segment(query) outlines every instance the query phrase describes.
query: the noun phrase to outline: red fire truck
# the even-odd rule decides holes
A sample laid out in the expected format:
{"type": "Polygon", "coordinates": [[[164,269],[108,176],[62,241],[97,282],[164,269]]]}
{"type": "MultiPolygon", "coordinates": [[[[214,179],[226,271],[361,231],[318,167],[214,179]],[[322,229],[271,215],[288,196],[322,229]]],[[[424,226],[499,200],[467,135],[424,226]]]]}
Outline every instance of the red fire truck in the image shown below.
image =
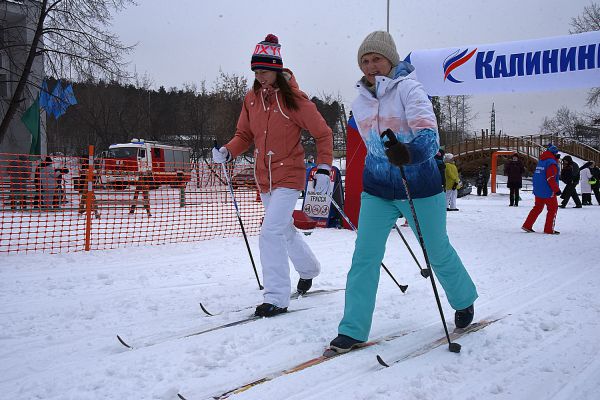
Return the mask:
{"type": "Polygon", "coordinates": [[[102,183],[115,188],[123,188],[136,182],[141,175],[151,175],[154,188],[163,185],[180,186],[190,181],[191,177],[190,148],[163,144],[157,142],[140,139],[132,139],[130,143],[109,145],[109,150],[101,154],[100,164],[102,183]]]}

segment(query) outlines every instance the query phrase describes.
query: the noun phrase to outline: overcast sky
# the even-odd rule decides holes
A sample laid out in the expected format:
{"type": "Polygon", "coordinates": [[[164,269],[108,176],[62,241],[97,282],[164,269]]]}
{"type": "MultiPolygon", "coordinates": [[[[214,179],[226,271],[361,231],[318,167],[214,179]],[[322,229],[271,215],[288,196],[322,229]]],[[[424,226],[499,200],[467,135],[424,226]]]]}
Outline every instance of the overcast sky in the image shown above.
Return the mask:
{"type": "MultiPolygon", "coordinates": [[[[199,83],[204,80],[211,87],[220,70],[244,76],[251,82],[254,76],[249,67],[251,55],[255,45],[269,33],[277,34],[281,42],[284,65],[294,72],[302,90],[310,95],[339,94],[348,105],[355,96],[354,83],[361,75],[356,58],[357,49],[364,37],[373,30],[386,30],[386,0],[312,0],[292,1],[256,0],[252,1],[234,0],[138,0],[139,5],[131,7],[114,17],[114,29],[126,44],[138,43],[131,58],[131,70],[151,78],[156,88],[160,86],[181,88],[184,83],[199,83]]],[[[471,0],[467,1],[425,0],[390,0],[390,32],[394,37],[401,59],[413,50],[473,45],[550,37],[568,34],[571,18],[579,15],[592,0],[471,0]]],[[[576,111],[585,111],[586,90],[540,92],[529,94],[477,95],[470,101],[478,115],[471,130],[488,129],[492,101],[496,109],[496,129],[512,135],[536,134],[544,116],[552,116],[563,104],[576,111]]]]}

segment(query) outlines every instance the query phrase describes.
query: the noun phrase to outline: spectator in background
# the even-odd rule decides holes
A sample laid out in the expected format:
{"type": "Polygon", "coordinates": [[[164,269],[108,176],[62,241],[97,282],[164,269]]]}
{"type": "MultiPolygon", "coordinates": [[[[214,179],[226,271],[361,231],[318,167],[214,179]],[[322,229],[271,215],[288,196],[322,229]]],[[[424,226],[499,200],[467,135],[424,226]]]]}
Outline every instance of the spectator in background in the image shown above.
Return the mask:
{"type": "Polygon", "coordinates": [[[135,212],[137,200],[141,192],[143,199],[143,206],[147,213],[148,217],[152,216],[150,208],[150,201],[149,194],[150,186],[152,183],[152,176],[146,173],[141,173],[135,185],[135,190],[130,209],[130,214],[134,214],[135,212]]]}
{"type": "Polygon", "coordinates": [[[575,203],[575,208],[583,208],[580,199],[576,190],[576,186],[578,185],[580,178],[579,166],[573,161],[571,156],[568,155],[563,158],[563,167],[560,175],[560,179],[566,185],[562,193],[562,201],[559,207],[564,209],[572,197],[575,203]]]}
{"type": "Polygon", "coordinates": [[[442,190],[445,191],[445,169],[446,167],[443,158],[445,152],[443,149],[439,149],[439,150],[434,157],[436,163],[440,172],[442,183],[442,190]]]}
{"type": "Polygon", "coordinates": [[[550,144],[547,148],[541,155],[533,176],[533,191],[535,198],[535,203],[526,220],[522,226],[522,230],[529,233],[534,232],[533,226],[537,218],[546,205],[547,213],[544,229],[544,233],[549,234],[560,234],[554,228],[558,205],[557,197],[562,193],[558,185],[559,179],[558,148],[550,144]]]}
{"type": "Polygon", "coordinates": [[[31,171],[27,155],[18,155],[15,159],[11,160],[8,167],[8,173],[10,181],[10,205],[12,210],[18,209],[19,207],[23,210],[27,210],[27,193],[29,180],[31,171]]]}
{"type": "Polygon", "coordinates": [[[507,186],[510,191],[510,201],[509,206],[513,206],[518,207],[519,198],[519,191],[522,186],[522,175],[524,172],[524,167],[522,163],[519,159],[516,153],[511,156],[511,160],[505,164],[504,173],[507,177],[507,186]]]}
{"type": "Polygon", "coordinates": [[[60,187],[62,180],[62,175],[70,171],[66,168],[54,168],[52,158],[48,155],[36,169],[34,176],[34,180],[36,191],[36,198],[35,203],[37,208],[46,209],[59,208],[59,203],[60,187]]]}
{"type": "Polygon", "coordinates": [[[69,173],[69,169],[65,167],[55,169],[56,177],[56,189],[54,195],[53,204],[53,208],[58,209],[62,203],[67,203],[65,188],[64,187],[64,180],[63,176],[69,173]]]}
{"type": "Polygon", "coordinates": [[[591,171],[592,166],[593,167],[594,163],[593,161],[589,161],[580,168],[580,181],[581,195],[582,205],[592,205],[592,198],[591,198],[593,178],[591,171]]]}
{"type": "Polygon", "coordinates": [[[479,169],[476,180],[477,194],[479,196],[484,195],[482,196],[487,196],[488,192],[488,184],[490,173],[488,166],[485,162],[479,169]]]}
{"type": "Polygon", "coordinates": [[[445,169],[445,187],[446,193],[447,211],[459,211],[456,205],[457,195],[457,191],[460,180],[459,177],[458,170],[454,162],[454,157],[452,153],[447,153],[444,155],[445,169]]]}
{"type": "Polygon", "coordinates": [[[305,166],[307,169],[312,168],[317,166],[315,162],[314,161],[314,156],[310,155],[307,158],[306,163],[305,161],[305,166]]]}
{"type": "Polygon", "coordinates": [[[41,161],[40,165],[36,168],[34,180],[37,194],[36,206],[41,209],[51,209],[54,205],[55,193],[57,189],[57,179],[60,175],[60,169],[55,169],[53,166],[53,161],[51,157],[48,156],[41,161]]]}
{"type": "Polygon", "coordinates": [[[590,167],[590,171],[592,176],[591,183],[591,188],[595,196],[597,202],[600,206],[600,167],[596,166],[594,162],[591,163],[593,163],[590,167]]]}

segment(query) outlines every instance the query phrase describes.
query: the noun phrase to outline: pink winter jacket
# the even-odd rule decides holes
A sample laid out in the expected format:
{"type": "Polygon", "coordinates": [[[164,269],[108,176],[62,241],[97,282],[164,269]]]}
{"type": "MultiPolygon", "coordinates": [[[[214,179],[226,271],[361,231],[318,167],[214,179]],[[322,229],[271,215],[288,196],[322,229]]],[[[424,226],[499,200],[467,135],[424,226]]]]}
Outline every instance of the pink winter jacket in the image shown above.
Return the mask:
{"type": "Polygon", "coordinates": [[[284,69],[290,76],[288,83],[296,95],[298,110],[290,110],[284,104],[283,97],[278,90],[266,99],[261,89],[257,92],[250,90],[244,100],[235,135],[225,146],[234,158],[243,153],[254,143],[255,147],[255,175],[260,191],[264,193],[279,187],[304,190],[306,175],[304,160],[305,153],[300,141],[302,129],[306,129],[315,138],[317,149],[317,164],[332,165],[333,141],[332,132],[318,111],[314,103],[309,100],[307,95],[301,91],[291,71],[284,69]]]}

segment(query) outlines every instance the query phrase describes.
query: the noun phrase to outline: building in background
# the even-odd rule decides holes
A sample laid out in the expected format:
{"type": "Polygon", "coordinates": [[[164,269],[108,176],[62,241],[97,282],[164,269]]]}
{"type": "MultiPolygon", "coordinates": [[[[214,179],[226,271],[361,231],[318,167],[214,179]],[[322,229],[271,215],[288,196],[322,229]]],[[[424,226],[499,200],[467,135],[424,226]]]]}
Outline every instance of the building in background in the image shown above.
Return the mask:
{"type": "MultiPolygon", "coordinates": [[[[17,84],[21,76],[36,27],[39,8],[34,0],[2,0],[0,4],[0,120],[3,119],[17,84]]],[[[44,75],[43,57],[36,57],[17,113],[10,124],[8,132],[0,143],[0,153],[11,153],[28,154],[32,149],[32,134],[22,120],[22,116],[32,105],[38,96],[44,75]]],[[[39,148],[34,152],[47,153],[45,113],[41,113],[39,127],[39,148]]]]}

